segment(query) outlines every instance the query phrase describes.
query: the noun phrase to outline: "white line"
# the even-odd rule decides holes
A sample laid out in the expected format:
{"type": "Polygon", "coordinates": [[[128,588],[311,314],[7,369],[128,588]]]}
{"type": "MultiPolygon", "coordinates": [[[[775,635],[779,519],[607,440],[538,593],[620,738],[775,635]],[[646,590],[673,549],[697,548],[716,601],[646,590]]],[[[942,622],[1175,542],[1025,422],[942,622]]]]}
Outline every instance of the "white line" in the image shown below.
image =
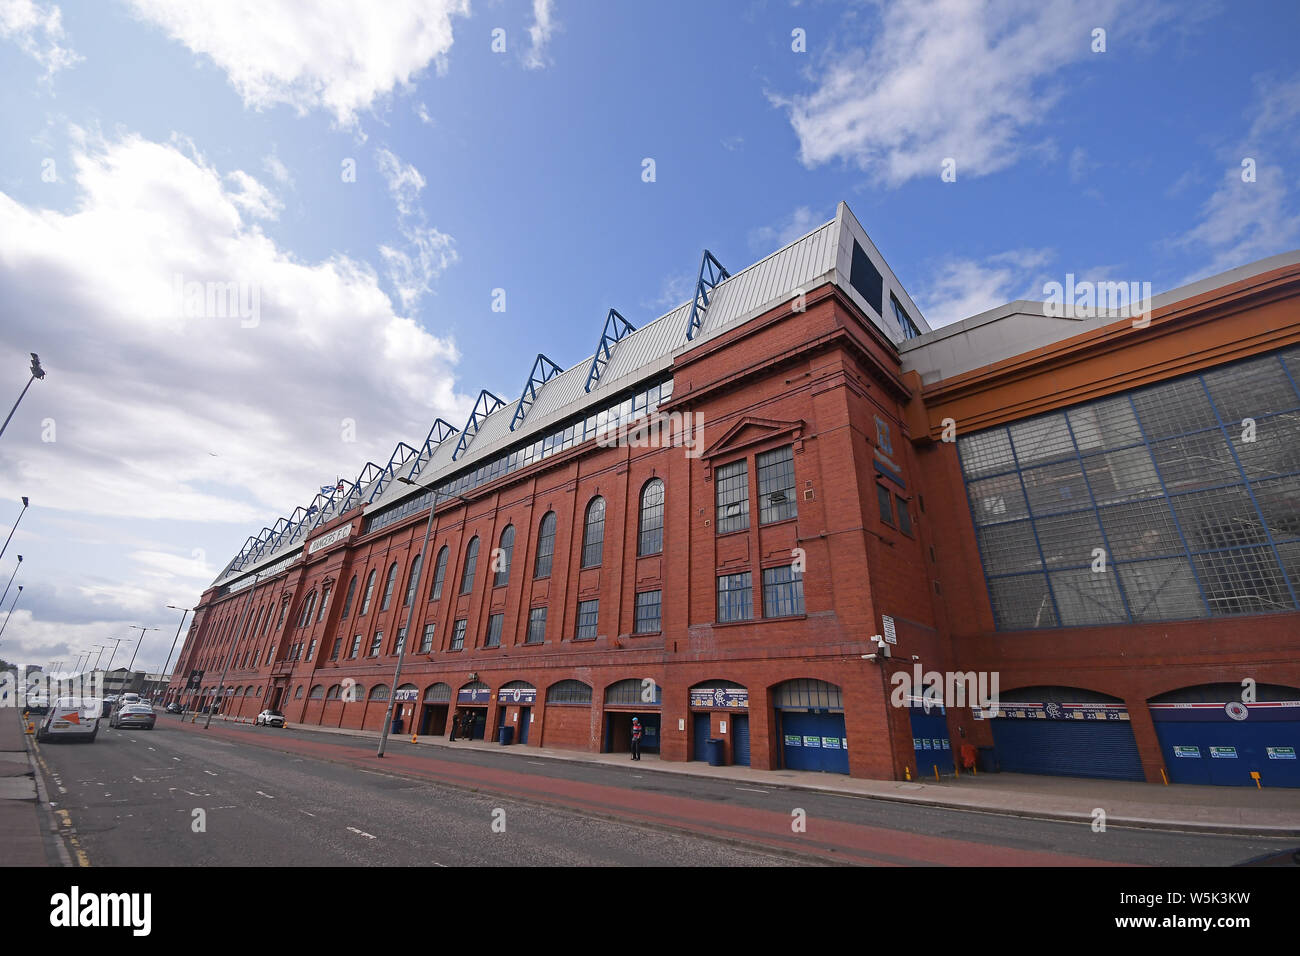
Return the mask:
{"type": "Polygon", "coordinates": [[[140,777],[136,775],[133,775],[133,779],[137,782],[144,782],[143,778],[140,777]]]}
{"type": "Polygon", "coordinates": [[[202,771],[207,774],[215,776],[218,775],[217,773],[207,770],[202,771]]]}
{"type": "Polygon", "coordinates": [[[314,818],[316,817],[316,815],[308,811],[302,810],[301,809],[298,811],[314,818]]]}
{"type": "Polygon", "coordinates": [[[740,787],[735,787],[734,789],[746,791],[750,792],[765,793],[763,794],[770,793],[770,791],[752,788],[740,787]]]}
{"type": "Polygon", "coordinates": [[[155,751],[155,748],[151,746],[150,745],[147,749],[151,751],[155,751]]]}
{"type": "Polygon", "coordinates": [[[181,758],[174,756],[170,759],[172,759],[176,761],[180,761],[181,758]]]}
{"type": "Polygon", "coordinates": [[[347,829],[349,831],[370,839],[375,839],[377,838],[373,835],[365,832],[353,827],[348,826],[347,829]]]}
{"type": "Polygon", "coordinates": [[[535,761],[529,760],[528,763],[535,765],[545,765],[544,761],[535,761]]]}
{"type": "Polygon", "coordinates": [[[275,798],[271,795],[259,790],[255,792],[262,796],[268,798],[273,799],[275,798]]]}

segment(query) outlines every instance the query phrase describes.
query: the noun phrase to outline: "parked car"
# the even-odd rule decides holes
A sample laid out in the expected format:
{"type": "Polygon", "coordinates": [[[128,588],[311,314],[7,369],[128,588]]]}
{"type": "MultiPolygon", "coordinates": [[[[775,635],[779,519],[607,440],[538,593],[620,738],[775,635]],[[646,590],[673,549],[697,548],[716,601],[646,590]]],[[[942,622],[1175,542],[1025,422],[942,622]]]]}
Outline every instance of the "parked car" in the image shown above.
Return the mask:
{"type": "Polygon", "coordinates": [[[102,701],[97,698],[69,698],[58,698],[49,709],[37,732],[37,740],[43,742],[59,740],[79,740],[93,743],[97,735],[102,709],[102,701]]]}
{"type": "Polygon", "coordinates": [[[285,718],[283,713],[277,710],[271,709],[267,709],[258,714],[254,724],[261,725],[279,727],[283,728],[285,725],[285,718]]]}
{"type": "Polygon", "coordinates": [[[114,728],[131,727],[137,727],[153,730],[156,722],[156,715],[152,706],[146,703],[136,702],[124,703],[115,709],[109,721],[109,725],[114,728]]]}
{"type": "Polygon", "coordinates": [[[177,703],[173,702],[166,705],[166,712],[172,714],[180,714],[183,712],[181,706],[177,703]]]}

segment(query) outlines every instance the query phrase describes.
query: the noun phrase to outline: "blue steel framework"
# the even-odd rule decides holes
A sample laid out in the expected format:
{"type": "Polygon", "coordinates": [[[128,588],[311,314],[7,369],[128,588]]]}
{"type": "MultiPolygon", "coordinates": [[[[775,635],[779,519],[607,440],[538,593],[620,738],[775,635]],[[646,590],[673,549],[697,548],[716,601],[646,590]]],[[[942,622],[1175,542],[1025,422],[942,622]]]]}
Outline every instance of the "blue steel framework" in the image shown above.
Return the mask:
{"type": "Polygon", "coordinates": [[[709,250],[705,249],[703,253],[691,308],[687,321],[686,338],[691,341],[702,324],[704,315],[709,305],[709,292],[720,282],[730,277],[729,273],[709,250]]]}
{"type": "Polygon", "coordinates": [[[538,353],[511,420],[510,430],[514,431],[524,420],[536,399],[539,390],[549,379],[561,373],[562,369],[542,353],[538,353]]]}
{"type": "Polygon", "coordinates": [[[612,346],[635,329],[630,322],[611,307],[605,321],[602,332],[584,387],[586,392],[590,392],[597,384],[612,355],[612,346]]]}
{"type": "Polygon", "coordinates": [[[465,451],[473,437],[477,433],[483,422],[491,413],[505,404],[504,400],[484,389],[480,394],[462,431],[452,455],[453,462],[465,451]]]}
{"type": "MultiPolygon", "coordinates": [[[[957,445],[991,602],[999,630],[1183,619],[1265,611],[1259,606],[1238,607],[1244,594],[1223,594],[1224,577],[1252,588],[1274,584],[1273,610],[1295,610],[1300,586],[1300,460],[1300,350],[1294,347],[962,437],[957,445]],[[1167,521],[1180,546],[1143,557],[1116,558],[1102,515],[1107,509],[1161,502],[1166,507],[1151,514],[1167,521]],[[1139,608],[1142,590],[1120,572],[1139,565],[1182,561],[1196,589],[1197,613],[1146,615],[1159,593],[1139,608]],[[1124,611],[1105,620],[1070,622],[1062,612],[1061,585],[1055,578],[1061,571],[1083,571],[1112,584],[1124,611]],[[1105,551],[1106,571],[1092,572],[1092,563],[1051,562],[1039,531],[1044,519],[1073,518],[1079,523],[1073,534],[1087,544],[1086,529],[1095,529],[1105,551]],[[1086,507],[1060,510],[1038,509],[1024,475],[1073,464],[1089,495],[1086,507]],[[1108,458],[1129,451],[1159,487],[1159,494],[1130,490],[1114,501],[1100,504],[1090,476],[1114,467],[1108,458]],[[989,529],[1025,525],[1031,530],[1037,566],[1020,572],[998,570],[1006,556],[990,549],[989,529]],[[999,584],[1020,579],[1041,579],[1053,618],[1045,625],[1039,616],[1031,623],[1015,623],[1011,599],[1000,597],[999,584]],[[1000,521],[983,519],[977,509],[982,482],[1013,477],[1024,502],[1023,513],[1000,521]],[[1013,430],[1047,424],[1059,416],[1070,441],[1057,452],[1024,465],[1013,430]],[[1131,413],[1132,441],[1101,442],[1084,450],[1076,432],[1082,414],[1111,415],[1114,410],[1131,413]],[[1220,547],[1194,547],[1181,506],[1186,502],[1207,504],[1199,530],[1202,545],[1228,527],[1239,542],[1220,547]],[[1185,453],[1189,438],[1212,450],[1220,437],[1231,456],[1232,471],[1225,470],[1227,462],[1185,453]],[[1191,419],[1201,399],[1213,422],[1205,426],[1151,433],[1153,427],[1191,419]],[[1243,490],[1250,507],[1245,517],[1226,514],[1227,493],[1216,503],[1206,495],[1243,490]],[[1013,467],[981,471],[979,458],[999,453],[995,446],[1003,445],[1013,467]],[[1260,484],[1276,483],[1281,511],[1270,498],[1267,510],[1260,502],[1260,484]],[[1229,562],[1254,556],[1274,563],[1214,565],[1216,555],[1229,562]],[[1236,415],[1225,417],[1223,404],[1235,404],[1237,412],[1257,403],[1238,425],[1236,415]],[[1249,463],[1242,462],[1243,451],[1261,441],[1266,452],[1253,451],[1249,463]],[[1156,445],[1172,447],[1179,456],[1166,459],[1156,452],[1156,445]],[[1170,473],[1182,469],[1173,475],[1192,487],[1170,489],[1170,473]],[[1198,457],[1212,466],[1195,473],[1188,466],[1198,457]],[[1252,440],[1234,441],[1235,432],[1252,433],[1252,440]],[[1207,586],[1206,577],[1218,577],[1219,589],[1207,586]],[[1271,399],[1276,407],[1262,407],[1271,399]]],[[[1002,494],[985,500],[985,510],[1011,513],[1002,494]]],[[[1144,534],[1158,534],[1160,528],[1147,528],[1144,534]]],[[[1102,435],[1101,417],[1093,422],[1102,435]]]]}

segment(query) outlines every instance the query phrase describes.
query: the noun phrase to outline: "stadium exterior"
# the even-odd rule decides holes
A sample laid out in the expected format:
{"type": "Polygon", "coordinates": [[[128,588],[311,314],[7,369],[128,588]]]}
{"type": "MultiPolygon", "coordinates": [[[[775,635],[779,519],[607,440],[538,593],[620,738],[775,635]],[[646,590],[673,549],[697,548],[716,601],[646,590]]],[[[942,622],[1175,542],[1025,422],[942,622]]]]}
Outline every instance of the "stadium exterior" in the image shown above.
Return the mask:
{"type": "Polygon", "coordinates": [[[539,354],[517,401],[483,393],[463,428],[436,421],[422,445],[407,445],[250,539],[201,599],[168,695],[246,718],[277,705],[292,723],[379,730],[392,697],[403,734],[448,735],[454,714],[472,716],[471,736],[495,739],[503,725],[526,747],[625,751],[633,715],[646,727],[646,747],[673,761],[704,759],[707,739],[723,740],[724,760],[764,769],[816,769],[882,779],[950,772],[964,743],[1004,770],[1176,782],[1300,787],[1300,252],[1275,257],[1140,302],[1063,277],[1064,305],[1018,301],[933,332],[847,206],[833,220],[734,276],[706,251],[693,300],[639,329],[610,309],[594,356],[566,370],[539,354]],[[917,705],[930,673],[996,684],[999,708],[917,705]],[[415,605],[400,687],[390,686],[410,605],[415,605]],[[427,563],[418,560],[431,502],[436,506],[427,563]],[[892,639],[889,659],[877,653],[876,634],[892,639]]]}

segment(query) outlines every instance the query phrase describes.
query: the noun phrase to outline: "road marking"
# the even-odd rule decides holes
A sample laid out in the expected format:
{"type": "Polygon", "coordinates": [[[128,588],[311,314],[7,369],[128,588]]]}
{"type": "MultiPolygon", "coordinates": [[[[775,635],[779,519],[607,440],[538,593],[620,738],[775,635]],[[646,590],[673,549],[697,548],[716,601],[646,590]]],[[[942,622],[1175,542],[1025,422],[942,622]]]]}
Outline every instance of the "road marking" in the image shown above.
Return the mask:
{"type": "Polygon", "coordinates": [[[377,839],[374,835],[365,832],[353,827],[348,826],[347,829],[349,831],[370,839],[377,839]]]}
{"type": "Polygon", "coordinates": [[[145,782],[142,778],[136,775],[133,775],[132,779],[136,781],[137,782],[145,782]]]}
{"type": "Polygon", "coordinates": [[[528,763],[535,765],[544,765],[546,764],[542,761],[537,761],[529,760],[528,763]]]}
{"type": "Polygon", "coordinates": [[[298,811],[314,818],[316,817],[316,814],[314,814],[308,811],[302,810],[301,809],[298,811]]]}
{"type": "Polygon", "coordinates": [[[207,770],[202,771],[207,774],[215,776],[218,775],[217,773],[207,770]]]}
{"type": "Polygon", "coordinates": [[[740,787],[735,787],[734,789],[751,792],[763,793],[765,794],[770,792],[770,791],[752,788],[740,787]]]}
{"type": "Polygon", "coordinates": [[[180,761],[181,758],[174,756],[170,759],[172,759],[176,761],[180,761]]]}
{"type": "Polygon", "coordinates": [[[150,745],[147,749],[150,751],[155,751],[155,748],[151,746],[150,745]]]}
{"type": "Polygon", "coordinates": [[[275,798],[271,795],[263,792],[264,791],[257,790],[256,793],[262,796],[271,799],[275,798]]]}

